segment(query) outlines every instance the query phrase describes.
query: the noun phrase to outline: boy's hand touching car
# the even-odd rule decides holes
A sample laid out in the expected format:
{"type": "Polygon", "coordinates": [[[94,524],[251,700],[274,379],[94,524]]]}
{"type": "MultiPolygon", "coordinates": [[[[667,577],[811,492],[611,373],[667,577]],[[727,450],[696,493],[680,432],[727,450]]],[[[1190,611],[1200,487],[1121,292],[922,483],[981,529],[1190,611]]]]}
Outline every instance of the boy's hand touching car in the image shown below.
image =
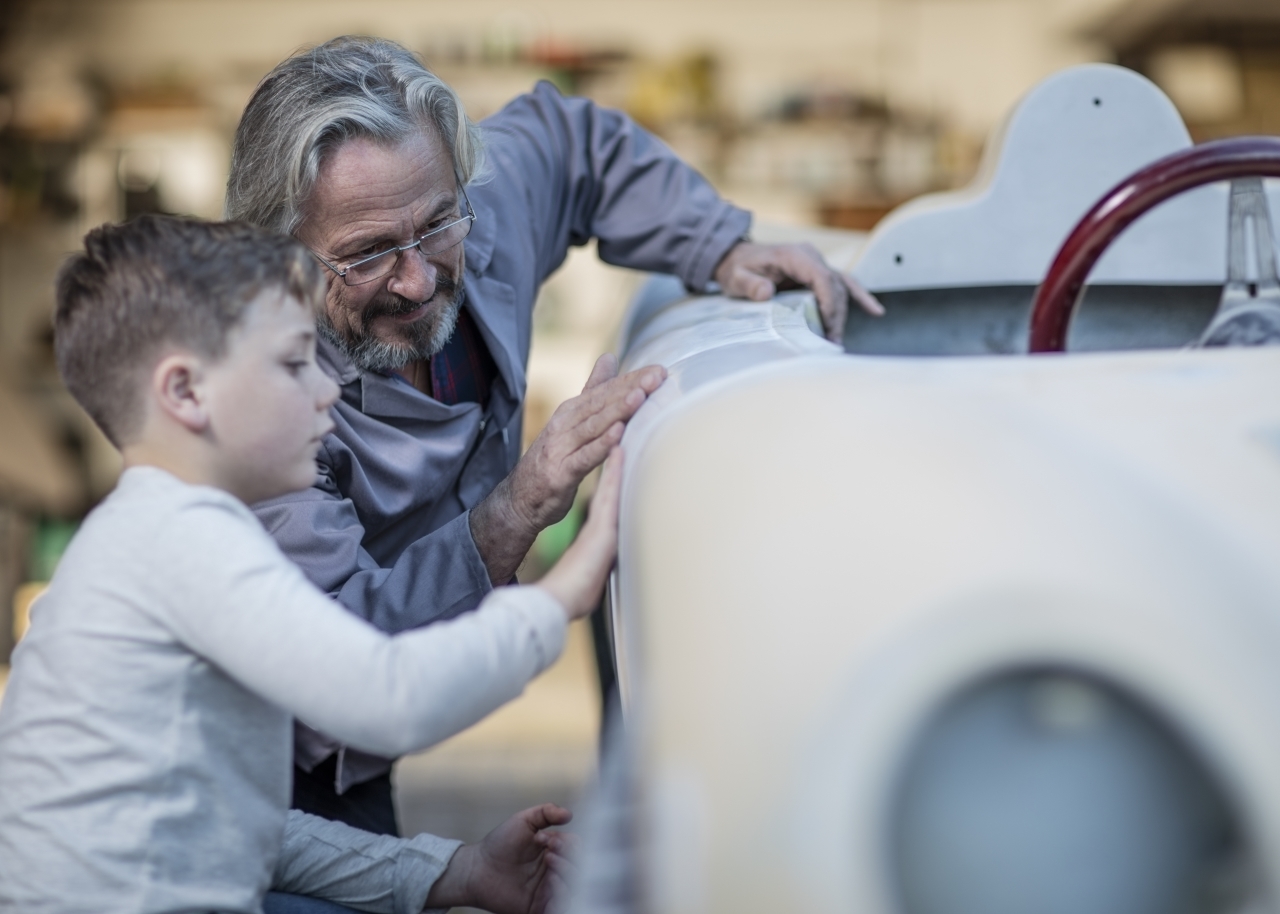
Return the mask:
{"type": "Polygon", "coordinates": [[[595,493],[591,501],[587,520],[574,541],[559,560],[535,585],[544,588],[564,606],[571,620],[588,615],[599,603],[605,580],[613,564],[617,549],[617,531],[620,491],[622,479],[623,453],[622,448],[614,447],[607,458],[595,493]]]}

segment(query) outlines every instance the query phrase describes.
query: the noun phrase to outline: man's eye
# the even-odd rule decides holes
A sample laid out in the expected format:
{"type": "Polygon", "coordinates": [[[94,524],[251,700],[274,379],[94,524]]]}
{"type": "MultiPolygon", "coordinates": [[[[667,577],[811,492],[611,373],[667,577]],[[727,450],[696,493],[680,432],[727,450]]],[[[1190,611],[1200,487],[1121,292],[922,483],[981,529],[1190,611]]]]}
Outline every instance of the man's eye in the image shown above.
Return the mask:
{"type": "Polygon", "coordinates": [[[309,366],[309,360],[296,360],[285,362],[285,367],[291,374],[295,375],[299,374],[309,366]]]}
{"type": "Polygon", "coordinates": [[[427,223],[422,233],[423,237],[424,236],[438,230],[451,223],[457,221],[460,217],[457,212],[452,212],[438,217],[427,223]]]}
{"type": "Polygon", "coordinates": [[[389,246],[383,243],[371,245],[357,252],[348,259],[356,261],[375,256],[390,250],[389,246]]]}

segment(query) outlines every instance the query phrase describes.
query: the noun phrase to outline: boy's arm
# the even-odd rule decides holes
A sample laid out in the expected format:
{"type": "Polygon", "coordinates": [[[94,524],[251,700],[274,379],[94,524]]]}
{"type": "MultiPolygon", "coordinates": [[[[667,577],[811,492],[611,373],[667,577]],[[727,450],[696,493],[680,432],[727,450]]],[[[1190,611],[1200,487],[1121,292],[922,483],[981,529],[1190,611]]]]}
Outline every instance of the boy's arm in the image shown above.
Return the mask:
{"type": "Polygon", "coordinates": [[[157,590],[152,604],[165,607],[166,621],[178,641],[250,690],[312,726],[360,750],[391,757],[421,750],[461,731],[522,692],[525,684],[559,657],[569,618],[584,614],[593,606],[614,552],[621,453],[608,460],[588,522],[563,562],[573,573],[560,576],[559,593],[539,587],[507,587],[491,593],[477,612],[391,638],[345,612],[309,584],[251,518],[223,503],[198,505],[174,515],[170,523],[157,525],[153,548],[157,575],[148,583],[157,590]]]}
{"type": "Polygon", "coordinates": [[[291,809],[271,889],[319,898],[361,910],[389,914],[414,914],[460,906],[476,907],[501,914],[545,914],[562,906],[566,892],[567,850],[571,836],[548,829],[569,822],[570,812],[548,803],[514,815],[477,844],[470,845],[421,833],[410,840],[377,835],[291,809]]]}
{"type": "MultiPolygon", "coordinates": [[[[391,758],[418,751],[454,735],[521,694],[527,682],[553,662],[562,651],[567,623],[566,610],[546,592],[533,587],[499,588],[475,612],[392,638],[347,613],[318,591],[263,538],[254,543],[230,543],[234,530],[226,530],[221,551],[196,550],[184,560],[173,554],[171,583],[189,581],[194,587],[170,596],[175,637],[186,647],[218,667],[243,686],[307,724],[355,748],[391,758]]],[[[213,530],[219,518],[202,518],[213,530]]]]}

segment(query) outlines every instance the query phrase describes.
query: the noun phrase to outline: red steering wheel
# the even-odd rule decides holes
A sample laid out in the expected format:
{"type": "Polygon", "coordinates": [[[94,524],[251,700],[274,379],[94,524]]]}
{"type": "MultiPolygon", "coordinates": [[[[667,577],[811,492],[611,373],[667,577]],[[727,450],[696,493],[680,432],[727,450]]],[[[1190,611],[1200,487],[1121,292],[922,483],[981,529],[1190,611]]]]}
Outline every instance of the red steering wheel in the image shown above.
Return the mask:
{"type": "Polygon", "coordinates": [[[1037,291],[1032,310],[1029,349],[1031,353],[1063,352],[1071,318],[1083,292],[1085,282],[1094,265],[1111,243],[1130,224],[1159,203],[1186,190],[1219,181],[1253,177],[1280,177],[1280,137],[1242,137],[1205,143],[1165,157],[1129,176],[1101,198],[1072,230],[1053,261],[1046,278],[1037,291]]]}

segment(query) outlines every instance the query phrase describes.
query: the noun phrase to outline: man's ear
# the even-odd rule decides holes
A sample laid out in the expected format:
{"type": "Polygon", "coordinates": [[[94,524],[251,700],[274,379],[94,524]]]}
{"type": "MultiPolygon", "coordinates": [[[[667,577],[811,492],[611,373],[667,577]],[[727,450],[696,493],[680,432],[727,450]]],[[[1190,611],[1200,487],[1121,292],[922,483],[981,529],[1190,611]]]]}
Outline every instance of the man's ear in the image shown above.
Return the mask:
{"type": "Polygon", "coordinates": [[[164,357],[152,373],[152,391],[158,408],[172,419],[193,432],[201,433],[208,427],[209,417],[203,384],[205,374],[204,365],[198,357],[190,353],[177,353],[164,357]]]}

